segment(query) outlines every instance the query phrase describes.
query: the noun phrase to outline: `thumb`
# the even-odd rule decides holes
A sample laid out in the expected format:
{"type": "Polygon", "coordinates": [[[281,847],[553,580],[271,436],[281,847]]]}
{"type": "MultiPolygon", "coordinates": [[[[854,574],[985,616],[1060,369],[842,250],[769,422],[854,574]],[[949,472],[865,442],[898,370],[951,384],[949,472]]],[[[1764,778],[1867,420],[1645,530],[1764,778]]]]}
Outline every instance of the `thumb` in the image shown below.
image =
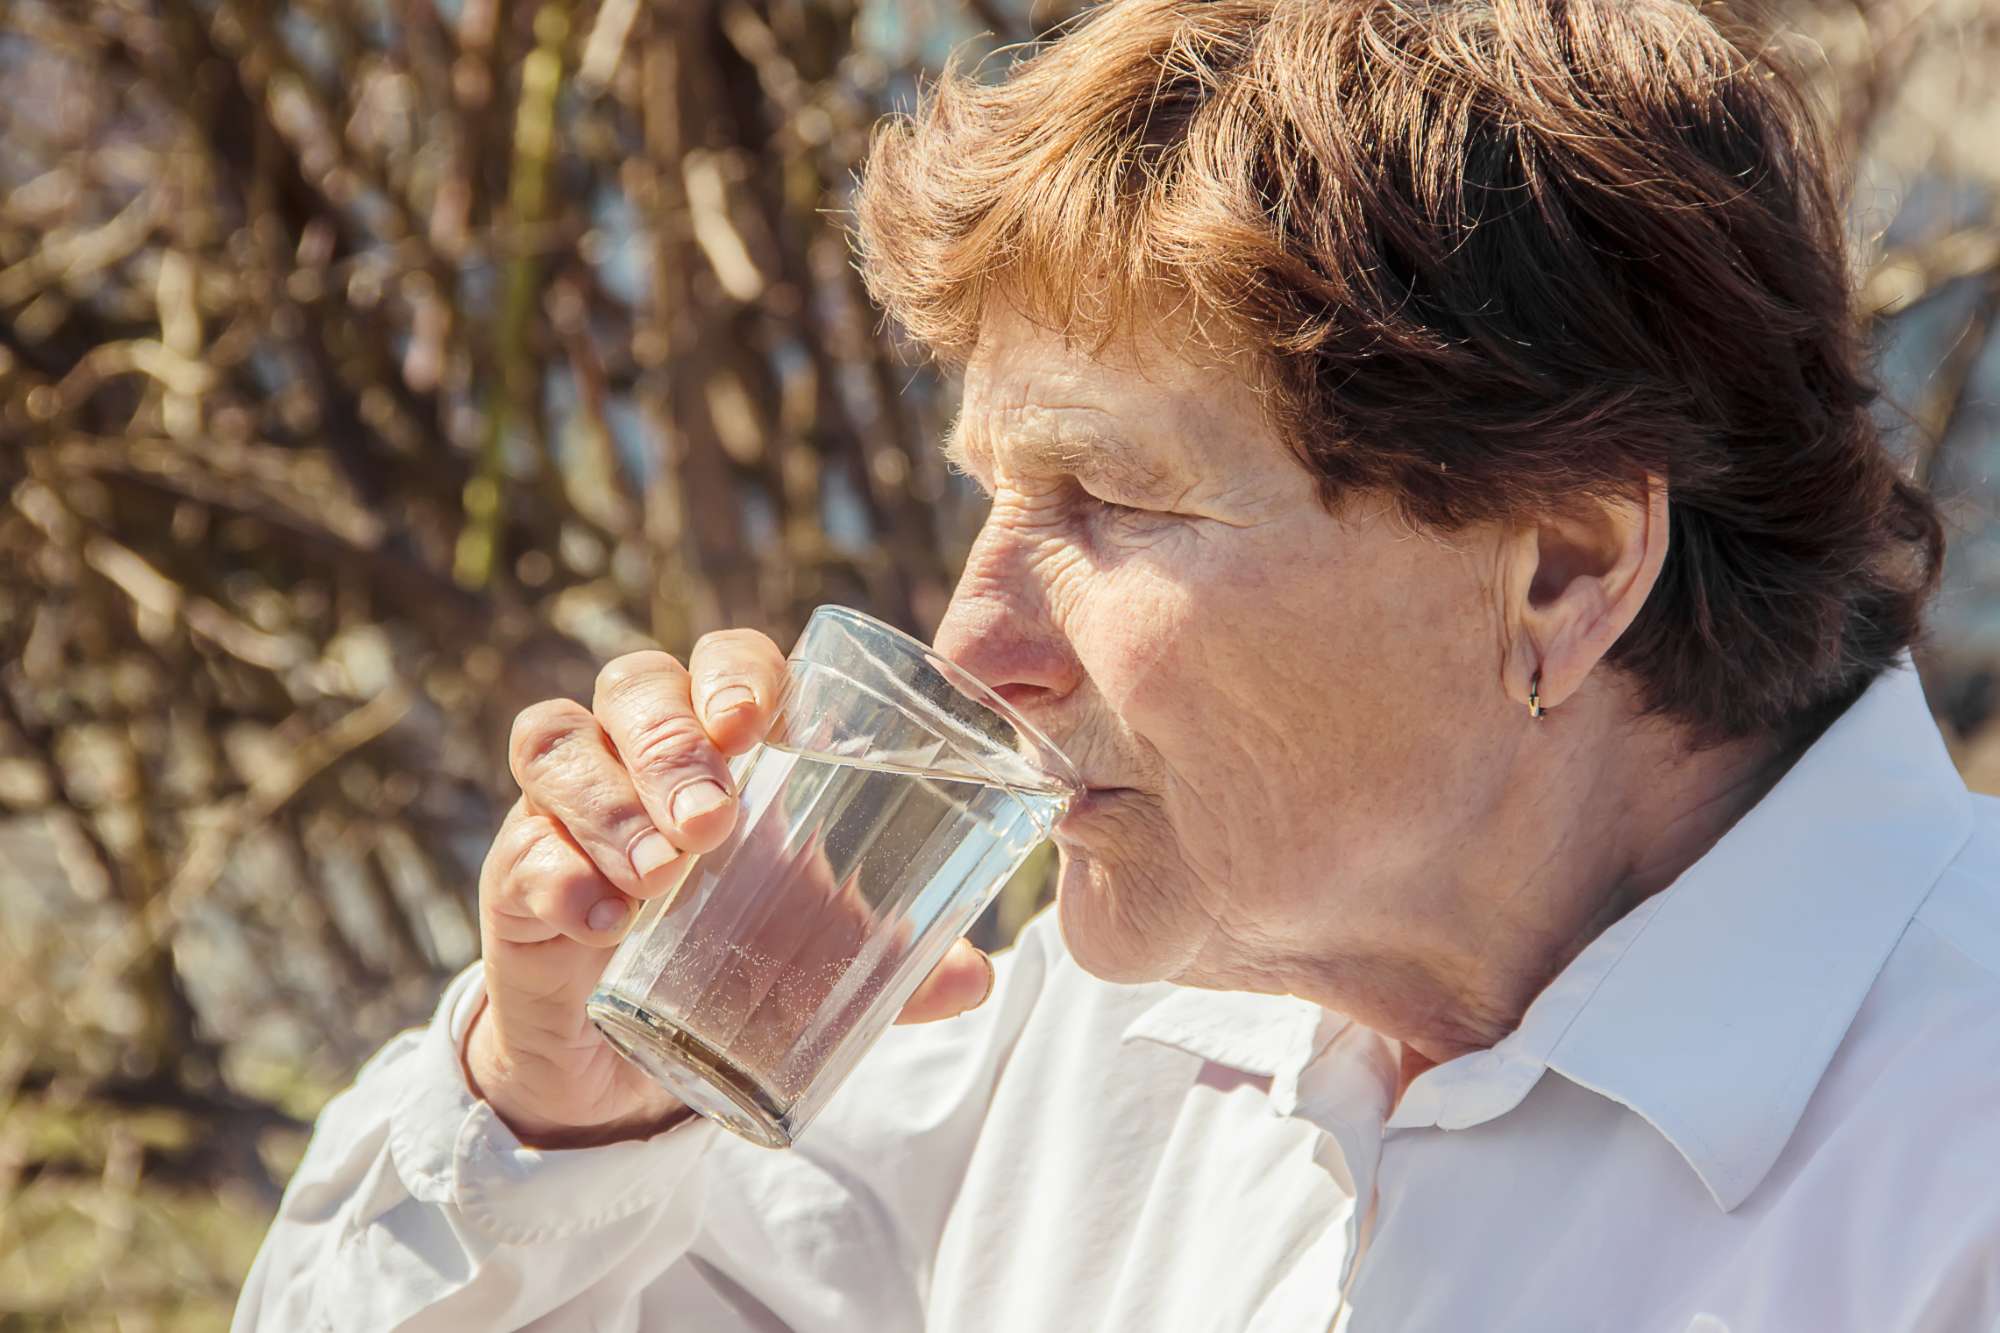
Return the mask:
{"type": "Polygon", "coordinates": [[[962,937],[951,948],[911,996],[896,1021],[900,1023],[925,1022],[952,1017],[977,1007],[985,1001],[993,986],[995,975],[992,960],[962,937]]]}

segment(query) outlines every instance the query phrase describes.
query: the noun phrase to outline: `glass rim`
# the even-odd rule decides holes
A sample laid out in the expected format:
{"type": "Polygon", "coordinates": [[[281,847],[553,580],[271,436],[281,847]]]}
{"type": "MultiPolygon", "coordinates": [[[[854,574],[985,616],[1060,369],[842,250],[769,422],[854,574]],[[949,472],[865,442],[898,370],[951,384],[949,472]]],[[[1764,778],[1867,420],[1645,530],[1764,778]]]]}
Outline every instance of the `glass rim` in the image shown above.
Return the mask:
{"type": "MultiPolygon", "coordinates": [[[[1069,756],[1037,726],[968,668],[951,660],[908,632],[865,612],[839,604],[827,603],[815,607],[808,620],[822,616],[847,621],[874,632],[883,634],[906,649],[912,649],[935,669],[941,663],[979,692],[975,701],[997,715],[1010,726],[1027,737],[1042,753],[1060,763],[1062,771],[1046,775],[1065,786],[1072,796],[1079,796],[1087,789],[1069,756]]],[[[963,688],[948,674],[945,680],[955,688],[963,688]]],[[[1048,765],[1044,760],[1036,766],[1045,770],[1048,765]]]]}

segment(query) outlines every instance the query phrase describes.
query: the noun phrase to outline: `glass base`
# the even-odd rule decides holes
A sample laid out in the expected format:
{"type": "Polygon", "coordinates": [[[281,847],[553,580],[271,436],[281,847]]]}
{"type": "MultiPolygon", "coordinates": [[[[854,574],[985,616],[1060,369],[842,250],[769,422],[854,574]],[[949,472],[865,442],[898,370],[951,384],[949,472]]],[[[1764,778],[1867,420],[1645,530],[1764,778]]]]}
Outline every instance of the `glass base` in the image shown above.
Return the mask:
{"type": "Polygon", "coordinates": [[[753,1143],[770,1148],[790,1147],[795,1136],[788,1116],[756,1082],[740,1071],[728,1058],[666,1017],[611,991],[593,992],[586,1005],[587,1016],[615,1049],[696,1112],[717,1122],[753,1143]]]}

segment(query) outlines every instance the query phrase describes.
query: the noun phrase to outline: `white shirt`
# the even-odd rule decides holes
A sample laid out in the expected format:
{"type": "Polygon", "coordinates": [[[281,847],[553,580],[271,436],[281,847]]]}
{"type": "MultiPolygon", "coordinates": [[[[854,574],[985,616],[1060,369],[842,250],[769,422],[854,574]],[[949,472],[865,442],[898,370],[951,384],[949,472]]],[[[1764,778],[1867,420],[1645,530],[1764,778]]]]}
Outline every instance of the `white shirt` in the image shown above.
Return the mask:
{"type": "Polygon", "coordinates": [[[394,1039],[326,1111],[245,1287],[234,1329],[294,1333],[334,1330],[798,1330],[1198,1333],[1994,1333],[2000,1313],[2000,804],[1966,794],[1946,755],[1909,669],[1881,679],[1705,858],[1586,947],[1500,1043],[1426,1071],[1389,1116],[1399,1047],[1358,1023],[1294,998],[1103,983],[1078,969],[1045,916],[1000,960],[997,993],[980,1011],[939,1024],[892,1029],[793,1151],[765,1151],[698,1121],[646,1141],[575,1151],[530,1151],[466,1088],[455,1052],[479,994],[476,969],[451,985],[430,1028],[394,1039]]]}

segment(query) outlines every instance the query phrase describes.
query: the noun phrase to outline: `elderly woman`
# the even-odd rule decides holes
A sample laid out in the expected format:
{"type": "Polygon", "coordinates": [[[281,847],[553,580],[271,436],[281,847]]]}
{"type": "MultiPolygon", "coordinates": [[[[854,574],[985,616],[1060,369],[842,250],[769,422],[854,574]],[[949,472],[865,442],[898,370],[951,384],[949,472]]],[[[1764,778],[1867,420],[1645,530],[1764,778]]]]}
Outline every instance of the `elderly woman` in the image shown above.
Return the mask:
{"type": "Polygon", "coordinates": [[[858,200],[859,252],[876,298],[965,381],[949,453],[993,501],[935,642],[1063,743],[1092,787],[1061,823],[1059,908],[993,964],[961,944],[921,990],[893,1029],[796,1150],[767,1152],[692,1117],[611,1053],[586,1023],[582,1002],[634,907],[731,826],[726,758],[755,743],[781,678],[780,648],[747,630],[609,663],[590,707],[558,700],[522,713],[512,747],[523,796],[494,841],[480,886],[486,957],[327,1110],[244,1293],[238,1329],[836,1330],[1865,1333],[2000,1328],[2000,818],[1956,779],[1906,657],[1940,562],[1940,522],[1876,438],[1852,322],[1839,216],[1808,115],[1766,50],[1681,0],[1132,0],[1108,5],[988,86],[951,74],[877,136],[858,200]]]}

